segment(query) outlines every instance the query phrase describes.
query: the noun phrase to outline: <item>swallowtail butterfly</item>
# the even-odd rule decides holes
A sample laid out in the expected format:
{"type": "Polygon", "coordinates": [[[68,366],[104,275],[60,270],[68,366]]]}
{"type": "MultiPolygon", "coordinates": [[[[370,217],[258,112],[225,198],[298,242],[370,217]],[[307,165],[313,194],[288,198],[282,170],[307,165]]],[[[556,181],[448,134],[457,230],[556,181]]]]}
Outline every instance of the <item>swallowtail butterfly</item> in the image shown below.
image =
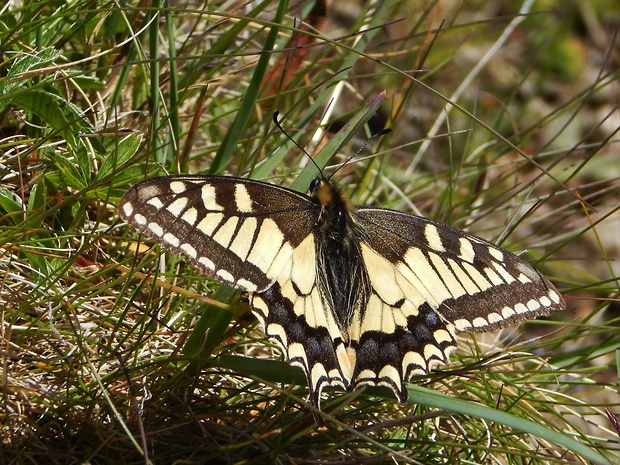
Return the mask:
{"type": "Polygon", "coordinates": [[[456,331],[489,331],[565,308],[564,302],[554,286],[528,263],[509,252],[461,230],[420,217],[386,209],[352,205],[346,195],[329,178],[319,177],[310,184],[309,195],[262,182],[228,176],[163,176],[138,183],[125,194],[120,205],[120,217],[167,248],[185,255],[194,266],[213,278],[248,293],[253,311],[263,325],[265,333],[281,345],[290,363],[303,369],[308,379],[310,402],[318,407],[321,392],[326,385],[352,389],[359,385],[388,386],[402,403],[408,400],[405,384],[416,374],[424,374],[439,364],[445,363],[457,344],[456,331]]]}

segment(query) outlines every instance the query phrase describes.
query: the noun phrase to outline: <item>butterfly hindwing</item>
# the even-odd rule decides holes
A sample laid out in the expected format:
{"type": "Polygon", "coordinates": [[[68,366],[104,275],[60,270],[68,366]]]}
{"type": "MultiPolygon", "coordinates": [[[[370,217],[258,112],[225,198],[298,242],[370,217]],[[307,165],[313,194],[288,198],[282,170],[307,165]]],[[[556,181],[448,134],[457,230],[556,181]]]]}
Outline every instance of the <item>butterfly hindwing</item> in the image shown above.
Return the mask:
{"type": "Polygon", "coordinates": [[[344,389],[351,389],[350,381],[353,368],[348,358],[342,333],[335,327],[336,323],[331,313],[326,311],[317,295],[319,290],[315,289],[307,296],[297,294],[289,295],[283,293],[280,282],[276,282],[273,286],[263,293],[251,295],[251,304],[255,313],[263,325],[266,334],[281,345],[290,364],[301,368],[307,376],[309,389],[309,400],[313,405],[318,406],[321,392],[325,386],[339,386],[344,389]]]}

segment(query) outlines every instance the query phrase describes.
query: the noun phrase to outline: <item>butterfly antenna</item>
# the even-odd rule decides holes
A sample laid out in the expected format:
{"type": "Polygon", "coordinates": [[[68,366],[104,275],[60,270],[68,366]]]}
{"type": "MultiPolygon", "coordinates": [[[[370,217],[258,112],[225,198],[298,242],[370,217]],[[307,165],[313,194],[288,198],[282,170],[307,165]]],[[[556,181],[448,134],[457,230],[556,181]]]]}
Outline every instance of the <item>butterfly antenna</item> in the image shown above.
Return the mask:
{"type": "Polygon", "coordinates": [[[296,141],[283,129],[278,120],[279,113],[276,109],[273,114],[273,120],[277,128],[297,147],[306,155],[315,166],[320,174],[321,178],[323,177],[323,172],[321,168],[317,164],[309,153],[296,141]]]}
{"type": "Polygon", "coordinates": [[[371,136],[364,142],[362,146],[358,148],[353,155],[352,155],[335,170],[329,177],[329,180],[335,174],[342,168],[348,164],[351,160],[360,154],[367,146],[371,142],[375,139],[391,132],[393,130],[389,128],[386,128],[371,136]]]}

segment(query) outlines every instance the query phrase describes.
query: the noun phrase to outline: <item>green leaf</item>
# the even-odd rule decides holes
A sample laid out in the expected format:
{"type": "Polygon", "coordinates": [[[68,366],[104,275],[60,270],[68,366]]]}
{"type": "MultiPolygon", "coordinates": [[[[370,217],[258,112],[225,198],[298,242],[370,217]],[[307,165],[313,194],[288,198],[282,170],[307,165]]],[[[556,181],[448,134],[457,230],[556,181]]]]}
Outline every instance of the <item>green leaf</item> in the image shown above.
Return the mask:
{"type": "Polygon", "coordinates": [[[44,216],[44,214],[39,214],[44,212],[47,195],[47,191],[45,182],[39,182],[32,187],[28,201],[27,213],[29,221],[29,227],[34,229],[42,227],[44,216]],[[35,221],[30,220],[34,217],[35,221]]]}
{"type": "MultiPolygon", "coordinates": [[[[60,182],[59,188],[65,186],[73,188],[78,190],[82,190],[86,188],[88,184],[81,172],[76,168],[76,164],[66,158],[65,156],[52,153],[48,154],[58,170],[57,174],[60,176],[59,182],[60,182]]],[[[47,176],[54,184],[58,184],[58,182],[54,182],[54,172],[47,176]]]]}
{"type": "MultiPolygon", "coordinates": [[[[22,212],[22,205],[18,198],[9,190],[4,188],[0,188],[0,207],[8,214],[19,212],[22,212]]],[[[22,222],[22,215],[10,215],[10,216],[15,224],[18,224],[22,222]]]]}
{"type": "Polygon", "coordinates": [[[40,89],[28,89],[11,95],[10,100],[11,104],[30,112],[36,115],[52,127],[56,131],[76,150],[84,144],[80,139],[80,135],[85,132],[91,132],[90,123],[82,116],[81,112],[77,107],[58,95],[48,90],[40,89]]]}
{"type": "Polygon", "coordinates": [[[268,382],[294,384],[301,386],[307,385],[307,380],[305,375],[301,368],[292,366],[284,361],[252,358],[234,355],[219,355],[213,362],[213,366],[218,366],[245,376],[254,377],[268,382]]]}
{"type": "Polygon", "coordinates": [[[71,79],[67,79],[67,83],[71,88],[84,90],[89,89],[100,89],[104,88],[106,83],[100,79],[96,77],[92,76],[86,76],[82,74],[76,74],[75,76],[71,76],[71,79]]]}
{"type": "Polygon", "coordinates": [[[447,410],[452,412],[484,419],[495,423],[502,424],[567,448],[576,454],[588,460],[593,464],[600,464],[611,463],[597,451],[565,434],[550,429],[538,423],[519,417],[515,415],[467,400],[451,397],[417,385],[408,384],[409,400],[418,404],[447,410]]]}
{"type": "MultiPolygon", "coordinates": [[[[112,147],[112,151],[105,158],[95,178],[95,181],[99,181],[104,180],[113,173],[121,168],[136,154],[140,147],[142,140],[140,136],[134,134],[130,134],[122,139],[116,146],[112,147]]],[[[115,185],[118,181],[115,175],[115,185]]]]}
{"type": "MultiPolygon", "coordinates": [[[[224,334],[233,317],[233,313],[230,310],[206,304],[201,306],[201,317],[188,338],[186,343],[183,348],[183,354],[189,357],[193,358],[200,355],[203,358],[210,356],[214,348],[221,343],[224,334]]],[[[222,286],[214,293],[213,299],[222,302],[231,302],[238,293],[238,291],[227,286],[222,286]]]]}
{"type": "MultiPolygon", "coordinates": [[[[6,99],[12,98],[12,93],[19,89],[25,88],[31,85],[33,79],[28,77],[28,73],[47,66],[54,62],[60,55],[57,50],[50,48],[44,48],[32,54],[24,54],[15,58],[11,66],[8,70],[6,77],[0,80],[0,102],[6,99]]],[[[4,107],[0,105],[0,109],[4,107]]]]}

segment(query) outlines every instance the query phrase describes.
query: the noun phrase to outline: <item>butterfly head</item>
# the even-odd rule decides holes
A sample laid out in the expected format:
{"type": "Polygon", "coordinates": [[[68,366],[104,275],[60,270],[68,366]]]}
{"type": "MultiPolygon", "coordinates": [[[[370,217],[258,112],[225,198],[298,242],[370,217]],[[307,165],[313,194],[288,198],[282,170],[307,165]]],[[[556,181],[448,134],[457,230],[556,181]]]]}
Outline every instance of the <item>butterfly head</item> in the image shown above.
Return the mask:
{"type": "Polygon", "coordinates": [[[348,197],[341,189],[341,188],[328,178],[318,177],[311,182],[309,189],[310,196],[324,209],[329,209],[334,207],[348,212],[352,211],[353,206],[348,197]]]}

